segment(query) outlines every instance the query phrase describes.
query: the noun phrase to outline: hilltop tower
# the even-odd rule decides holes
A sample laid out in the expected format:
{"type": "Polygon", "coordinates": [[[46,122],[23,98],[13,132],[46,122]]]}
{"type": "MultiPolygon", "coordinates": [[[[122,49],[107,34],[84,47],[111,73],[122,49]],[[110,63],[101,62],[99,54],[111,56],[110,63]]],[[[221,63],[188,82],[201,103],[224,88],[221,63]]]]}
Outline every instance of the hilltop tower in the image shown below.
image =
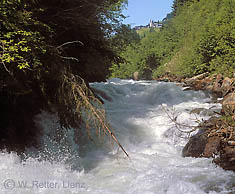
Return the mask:
{"type": "Polygon", "coordinates": [[[149,27],[151,28],[155,27],[154,26],[153,20],[150,19],[149,27]]]}

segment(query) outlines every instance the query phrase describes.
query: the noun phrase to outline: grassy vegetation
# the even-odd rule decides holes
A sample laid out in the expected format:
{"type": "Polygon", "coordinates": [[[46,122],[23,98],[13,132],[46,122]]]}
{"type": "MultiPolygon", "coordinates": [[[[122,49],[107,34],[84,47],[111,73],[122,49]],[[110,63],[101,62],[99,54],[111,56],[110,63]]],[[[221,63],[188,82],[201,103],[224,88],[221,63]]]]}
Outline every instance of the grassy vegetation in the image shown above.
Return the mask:
{"type": "Polygon", "coordinates": [[[136,30],[136,31],[140,38],[142,38],[146,37],[149,33],[154,32],[159,32],[160,30],[160,28],[142,28],[138,30],[136,30]]]}

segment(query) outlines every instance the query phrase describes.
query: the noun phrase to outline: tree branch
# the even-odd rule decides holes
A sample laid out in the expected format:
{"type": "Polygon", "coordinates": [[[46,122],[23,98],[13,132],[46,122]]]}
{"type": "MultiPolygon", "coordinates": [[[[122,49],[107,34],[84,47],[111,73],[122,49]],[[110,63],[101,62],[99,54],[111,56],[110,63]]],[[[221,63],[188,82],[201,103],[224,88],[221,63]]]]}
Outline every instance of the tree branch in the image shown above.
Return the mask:
{"type": "Polygon", "coordinates": [[[67,42],[62,44],[62,45],[56,47],[56,49],[59,49],[67,45],[72,44],[78,43],[82,45],[83,46],[85,45],[80,41],[76,40],[76,41],[67,42]]]}

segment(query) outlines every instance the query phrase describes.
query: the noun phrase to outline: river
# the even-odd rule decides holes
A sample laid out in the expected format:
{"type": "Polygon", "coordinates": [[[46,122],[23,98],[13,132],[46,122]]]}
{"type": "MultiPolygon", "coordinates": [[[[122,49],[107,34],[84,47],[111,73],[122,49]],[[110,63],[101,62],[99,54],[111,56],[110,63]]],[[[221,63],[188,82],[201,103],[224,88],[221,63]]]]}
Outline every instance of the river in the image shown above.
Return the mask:
{"type": "MultiPolygon", "coordinates": [[[[113,79],[103,83],[92,83],[91,86],[105,93],[104,104],[108,120],[120,142],[130,156],[129,160],[118,147],[106,138],[101,144],[101,140],[88,143],[87,138],[80,138],[80,146],[76,139],[76,129],[70,129],[64,130],[60,137],[59,124],[56,116],[43,111],[36,120],[44,128],[40,148],[30,148],[21,156],[14,153],[0,152],[0,194],[75,194],[79,193],[90,194],[207,194],[222,194],[235,193],[235,174],[230,171],[225,171],[212,163],[212,159],[200,158],[182,158],[181,152],[188,139],[188,134],[179,131],[170,117],[184,125],[196,126],[198,121],[209,118],[210,113],[221,108],[220,104],[212,103],[210,97],[201,91],[185,91],[174,83],[167,83],[151,81],[140,81],[113,79]],[[203,108],[204,114],[190,114],[196,108],[203,108]]],[[[182,126],[181,130],[191,130],[182,126]]]]}

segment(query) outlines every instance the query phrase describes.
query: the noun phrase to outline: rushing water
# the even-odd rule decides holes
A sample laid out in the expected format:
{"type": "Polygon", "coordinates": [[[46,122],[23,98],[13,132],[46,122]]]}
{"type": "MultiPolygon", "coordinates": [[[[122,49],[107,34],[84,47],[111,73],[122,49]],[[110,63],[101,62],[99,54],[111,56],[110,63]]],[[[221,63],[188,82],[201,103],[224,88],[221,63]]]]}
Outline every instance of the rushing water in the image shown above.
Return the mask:
{"type": "MultiPolygon", "coordinates": [[[[105,83],[94,83],[90,86],[106,93],[104,97],[106,113],[109,121],[114,130],[117,137],[130,156],[130,161],[115,145],[111,146],[109,141],[102,143],[86,143],[86,139],[81,140],[81,145],[76,144],[76,130],[72,129],[60,131],[56,116],[44,112],[36,118],[45,130],[41,142],[41,149],[31,148],[22,157],[12,153],[0,152],[0,194],[68,194],[72,193],[97,194],[193,194],[235,193],[235,174],[215,166],[210,159],[183,158],[180,153],[187,140],[187,135],[179,132],[169,117],[177,118],[177,122],[189,125],[195,125],[198,120],[208,118],[209,113],[220,108],[220,104],[211,104],[208,96],[202,92],[186,91],[172,83],[151,82],[113,79],[105,83]],[[198,115],[189,113],[196,108],[204,108],[204,114],[198,115]]],[[[185,127],[181,130],[190,130],[185,127]]]]}

